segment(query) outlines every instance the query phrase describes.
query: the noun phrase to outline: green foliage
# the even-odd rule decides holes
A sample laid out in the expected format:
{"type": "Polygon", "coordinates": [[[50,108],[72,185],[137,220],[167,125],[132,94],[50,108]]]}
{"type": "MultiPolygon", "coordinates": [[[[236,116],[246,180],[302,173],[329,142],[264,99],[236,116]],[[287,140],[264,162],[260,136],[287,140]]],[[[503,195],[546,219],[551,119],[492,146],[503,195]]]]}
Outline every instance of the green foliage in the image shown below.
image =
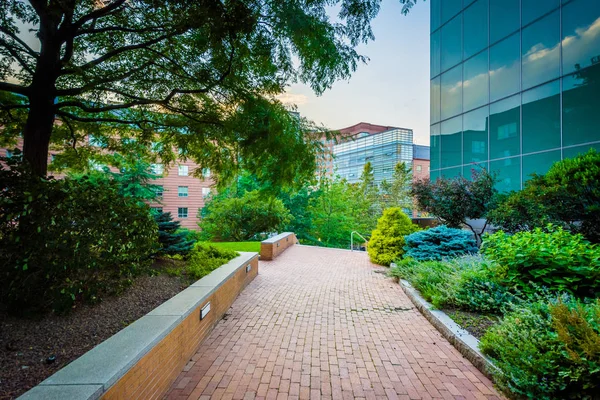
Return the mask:
{"type": "Polygon", "coordinates": [[[407,256],[419,261],[428,260],[441,260],[445,258],[454,257],[470,253],[476,253],[478,249],[471,233],[460,229],[449,228],[444,225],[416,232],[405,237],[405,250],[407,256]]]}
{"type": "Polygon", "coordinates": [[[29,308],[44,309],[50,307],[57,311],[67,311],[77,300],[98,301],[103,293],[116,290],[129,283],[131,277],[145,270],[151,263],[149,256],[154,253],[157,237],[156,226],[147,205],[142,205],[132,198],[122,197],[118,184],[107,181],[93,181],[84,176],[79,179],[66,178],[59,180],[38,178],[26,168],[13,159],[3,159],[7,166],[0,169],[0,301],[19,313],[29,308]]]}
{"type": "Polygon", "coordinates": [[[232,250],[225,249],[221,249],[211,245],[197,243],[190,255],[186,269],[186,273],[190,279],[197,280],[207,275],[214,270],[225,264],[239,255],[238,253],[232,250]]]}
{"type": "Polygon", "coordinates": [[[596,398],[600,390],[600,302],[585,304],[571,298],[557,299],[524,304],[506,316],[500,324],[490,329],[482,338],[480,344],[481,350],[492,359],[501,372],[495,375],[497,383],[503,388],[508,390],[517,398],[540,399],[565,399],[569,398],[586,399],[596,398]]]}
{"type": "Polygon", "coordinates": [[[188,239],[188,232],[180,230],[180,224],[178,221],[174,221],[170,213],[160,213],[154,212],[154,218],[158,228],[158,239],[160,246],[158,253],[160,255],[173,255],[177,254],[185,256],[190,252],[195,242],[196,241],[188,239]]]}
{"type": "Polygon", "coordinates": [[[413,184],[412,194],[416,197],[419,209],[428,213],[438,218],[449,227],[456,228],[467,226],[475,235],[479,244],[485,227],[479,232],[470,225],[466,220],[485,218],[487,213],[493,206],[497,192],[494,188],[495,176],[483,169],[479,171],[474,170],[471,180],[461,177],[451,179],[439,178],[434,182],[426,180],[418,181],[413,184]]]}
{"type": "Polygon", "coordinates": [[[580,234],[572,234],[560,228],[554,228],[550,226],[547,231],[537,228],[530,232],[520,232],[513,235],[508,235],[501,231],[485,237],[481,252],[488,258],[495,261],[502,268],[499,273],[499,277],[505,285],[517,287],[526,292],[532,292],[531,282],[547,287],[550,291],[568,291],[581,297],[597,297],[600,293],[600,247],[589,243],[580,234]]]}
{"type": "Polygon", "coordinates": [[[373,232],[368,247],[368,253],[372,262],[382,265],[388,265],[395,260],[400,258],[404,255],[405,236],[417,231],[419,229],[417,225],[413,224],[410,218],[403,213],[400,208],[393,207],[384,211],[382,216],[377,223],[377,227],[373,232]]]}
{"type": "Polygon", "coordinates": [[[258,190],[244,193],[241,197],[233,197],[225,198],[217,196],[209,201],[202,210],[202,219],[199,225],[205,235],[214,239],[228,241],[246,241],[262,237],[263,234],[280,231],[283,226],[290,221],[291,215],[280,200],[271,196],[262,195],[258,190]]]}
{"type": "Polygon", "coordinates": [[[256,241],[249,242],[211,242],[210,245],[219,249],[246,252],[260,252],[260,248],[261,246],[260,242],[256,241]]]}
{"type": "Polygon", "coordinates": [[[495,225],[508,232],[516,232],[545,226],[549,222],[575,233],[581,233],[590,241],[594,243],[600,243],[600,154],[592,149],[588,153],[572,158],[556,162],[544,176],[535,176],[525,183],[523,191],[513,193],[498,203],[498,207],[489,214],[490,223],[495,225]]]}
{"type": "Polygon", "coordinates": [[[399,207],[403,209],[409,210],[413,208],[413,198],[411,194],[413,176],[411,168],[404,162],[399,162],[395,166],[391,182],[383,181],[381,183],[381,194],[385,207],[399,207]]]}

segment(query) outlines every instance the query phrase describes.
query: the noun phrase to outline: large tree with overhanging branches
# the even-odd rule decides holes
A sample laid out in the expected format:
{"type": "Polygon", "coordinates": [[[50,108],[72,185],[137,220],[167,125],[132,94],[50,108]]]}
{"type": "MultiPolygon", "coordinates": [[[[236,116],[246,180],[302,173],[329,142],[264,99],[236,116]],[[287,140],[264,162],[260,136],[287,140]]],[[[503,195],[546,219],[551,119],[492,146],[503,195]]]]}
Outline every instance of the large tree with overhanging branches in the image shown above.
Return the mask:
{"type": "MultiPolygon", "coordinates": [[[[303,121],[290,114],[276,98],[292,82],[308,83],[319,95],[336,80],[348,78],[365,58],[356,51],[356,46],[374,38],[369,24],[379,11],[380,0],[3,0],[0,5],[0,120],[4,142],[21,133],[24,141],[23,155],[38,175],[46,175],[49,146],[61,146],[66,155],[89,156],[90,150],[85,145],[85,135],[92,134],[110,149],[119,150],[124,138],[141,143],[162,142],[160,157],[167,161],[175,159],[174,149],[225,176],[240,167],[268,174],[270,164],[277,169],[265,178],[291,180],[298,172],[314,170],[314,153],[319,145],[316,135],[310,135],[303,121]],[[327,14],[332,9],[338,13],[334,22],[327,14]]],[[[407,13],[416,0],[399,0],[407,13]]]]}

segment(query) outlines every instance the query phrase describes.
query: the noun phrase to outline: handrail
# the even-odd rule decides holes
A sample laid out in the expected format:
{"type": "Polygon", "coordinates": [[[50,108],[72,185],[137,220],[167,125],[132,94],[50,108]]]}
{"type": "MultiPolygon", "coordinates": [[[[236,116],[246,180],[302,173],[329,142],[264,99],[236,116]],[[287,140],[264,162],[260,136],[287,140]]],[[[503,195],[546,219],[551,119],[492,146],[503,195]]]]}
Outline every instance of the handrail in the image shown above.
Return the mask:
{"type": "Polygon", "coordinates": [[[356,231],[352,231],[351,234],[351,251],[353,251],[353,237],[355,233],[357,235],[365,241],[366,245],[367,248],[368,246],[368,240],[366,238],[356,231]]]}

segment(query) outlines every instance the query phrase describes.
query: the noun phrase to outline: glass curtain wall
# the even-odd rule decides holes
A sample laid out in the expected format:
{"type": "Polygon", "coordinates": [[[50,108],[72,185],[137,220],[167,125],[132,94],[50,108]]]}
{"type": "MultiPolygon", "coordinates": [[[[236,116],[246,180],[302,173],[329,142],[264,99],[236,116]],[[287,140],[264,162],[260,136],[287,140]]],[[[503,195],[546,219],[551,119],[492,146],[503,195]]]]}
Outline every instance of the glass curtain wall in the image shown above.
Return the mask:
{"type": "Polygon", "coordinates": [[[431,0],[431,178],[461,176],[470,177],[473,169],[488,168],[498,173],[500,190],[518,190],[532,173],[545,173],[553,162],[585,152],[590,148],[600,149],[600,0],[431,0]]]}

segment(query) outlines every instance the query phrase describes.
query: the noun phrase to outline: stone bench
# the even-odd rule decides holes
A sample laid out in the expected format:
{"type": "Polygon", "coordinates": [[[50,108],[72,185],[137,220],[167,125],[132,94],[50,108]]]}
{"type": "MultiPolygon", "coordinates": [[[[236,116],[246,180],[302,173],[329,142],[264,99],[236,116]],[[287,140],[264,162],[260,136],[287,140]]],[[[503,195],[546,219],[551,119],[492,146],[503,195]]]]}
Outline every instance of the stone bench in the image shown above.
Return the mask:
{"type": "Polygon", "coordinates": [[[295,234],[292,232],[284,232],[261,242],[260,256],[261,260],[267,260],[265,261],[273,260],[289,247],[293,245],[298,243],[295,234]]]}

